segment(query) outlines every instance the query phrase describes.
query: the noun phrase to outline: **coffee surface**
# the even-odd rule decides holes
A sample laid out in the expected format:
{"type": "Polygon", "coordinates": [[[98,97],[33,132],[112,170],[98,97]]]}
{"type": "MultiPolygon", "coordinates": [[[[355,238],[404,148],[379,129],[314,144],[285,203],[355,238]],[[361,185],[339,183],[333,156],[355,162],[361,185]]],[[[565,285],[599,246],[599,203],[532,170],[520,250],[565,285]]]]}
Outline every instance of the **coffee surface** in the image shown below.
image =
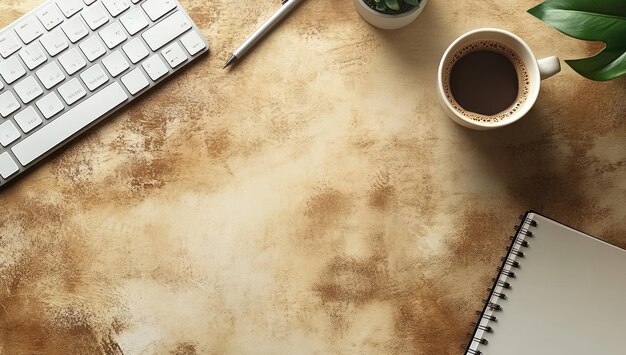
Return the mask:
{"type": "Polygon", "coordinates": [[[469,119],[481,122],[498,122],[514,115],[523,105],[527,100],[530,90],[530,78],[526,67],[523,61],[516,52],[505,44],[492,40],[482,40],[469,43],[459,49],[451,55],[443,70],[443,87],[445,96],[453,108],[461,115],[469,119]]]}
{"type": "Polygon", "coordinates": [[[483,115],[492,116],[505,111],[514,104],[518,97],[519,87],[518,74],[512,62],[503,54],[488,50],[479,50],[465,55],[457,60],[450,71],[450,88],[453,96],[459,105],[465,110],[483,115]]]}

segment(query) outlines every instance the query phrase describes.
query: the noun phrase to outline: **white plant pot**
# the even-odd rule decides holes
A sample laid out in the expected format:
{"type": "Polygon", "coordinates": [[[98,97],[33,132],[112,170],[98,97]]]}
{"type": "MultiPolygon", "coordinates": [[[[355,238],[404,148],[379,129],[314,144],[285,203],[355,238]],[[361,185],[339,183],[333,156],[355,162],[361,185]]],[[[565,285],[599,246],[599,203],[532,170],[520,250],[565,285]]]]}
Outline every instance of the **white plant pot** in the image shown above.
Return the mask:
{"type": "Polygon", "coordinates": [[[425,7],[428,0],[422,0],[419,6],[411,10],[401,14],[394,15],[384,14],[372,9],[361,0],[353,0],[353,1],[358,12],[367,22],[376,27],[383,29],[397,29],[408,25],[416,19],[425,7]]]}

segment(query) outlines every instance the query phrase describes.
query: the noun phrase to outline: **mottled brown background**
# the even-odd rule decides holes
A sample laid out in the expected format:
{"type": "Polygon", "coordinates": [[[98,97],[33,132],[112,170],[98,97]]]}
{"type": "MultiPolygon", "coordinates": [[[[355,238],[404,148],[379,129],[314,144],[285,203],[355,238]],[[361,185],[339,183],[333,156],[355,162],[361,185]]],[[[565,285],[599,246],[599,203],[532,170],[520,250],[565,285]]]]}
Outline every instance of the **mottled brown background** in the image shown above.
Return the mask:
{"type": "MultiPolygon", "coordinates": [[[[446,46],[465,30],[492,25],[514,31],[527,41],[539,57],[552,55],[570,59],[592,53],[601,47],[566,37],[524,12],[539,1],[431,1],[416,22],[398,31],[379,31],[360,19],[350,0],[308,0],[232,72],[220,69],[230,51],[279,6],[278,0],[182,1],[211,43],[212,52],[178,76],[82,138],[0,194],[0,354],[155,354],[324,353],[457,354],[488,285],[519,213],[532,208],[626,248],[626,80],[601,83],[584,80],[565,65],[562,73],[544,82],[538,104],[522,122],[493,132],[472,132],[449,121],[438,107],[434,86],[438,61],[446,46]]],[[[39,0],[3,0],[0,6],[0,25],[4,26],[39,4],[39,0]]]]}

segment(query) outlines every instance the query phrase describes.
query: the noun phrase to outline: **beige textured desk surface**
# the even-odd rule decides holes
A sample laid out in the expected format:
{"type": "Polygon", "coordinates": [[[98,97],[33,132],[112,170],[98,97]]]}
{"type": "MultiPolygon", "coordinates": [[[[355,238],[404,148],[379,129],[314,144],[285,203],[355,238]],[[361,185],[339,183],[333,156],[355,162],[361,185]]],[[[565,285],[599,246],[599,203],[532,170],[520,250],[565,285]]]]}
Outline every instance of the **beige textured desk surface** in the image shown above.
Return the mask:
{"type": "MultiPolygon", "coordinates": [[[[540,56],[555,55],[571,58],[593,53],[595,46],[567,38],[524,12],[539,1],[430,1],[420,18],[406,29],[387,33],[371,27],[360,18],[349,0],[308,0],[231,73],[220,69],[232,49],[279,5],[279,1],[182,1],[212,43],[212,53],[136,104],[111,119],[0,194],[0,354],[69,354],[339,353],[456,354],[489,283],[519,212],[532,208],[626,248],[626,80],[598,83],[585,80],[564,65],[562,73],[544,83],[538,104],[523,122],[494,132],[473,132],[460,127],[443,116],[435,96],[435,74],[440,56],[448,44],[465,30],[492,25],[517,32],[540,56]]],[[[40,2],[12,0],[0,3],[0,25],[6,25],[40,2]]]]}

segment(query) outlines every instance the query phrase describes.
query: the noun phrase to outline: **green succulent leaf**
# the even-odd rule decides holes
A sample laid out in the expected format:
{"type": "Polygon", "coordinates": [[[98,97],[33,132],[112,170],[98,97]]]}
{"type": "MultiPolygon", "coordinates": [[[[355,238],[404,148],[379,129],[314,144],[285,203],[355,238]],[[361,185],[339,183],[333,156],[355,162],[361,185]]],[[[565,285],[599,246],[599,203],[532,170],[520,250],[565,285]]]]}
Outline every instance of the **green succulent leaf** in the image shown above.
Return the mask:
{"type": "Polygon", "coordinates": [[[379,1],[376,6],[376,10],[383,12],[387,9],[387,4],[386,6],[385,0],[379,0],[379,1]]]}
{"type": "Polygon", "coordinates": [[[547,0],[546,1],[527,11],[531,14],[565,34],[578,39],[593,41],[601,41],[606,44],[606,48],[595,56],[576,60],[566,60],[567,64],[584,77],[594,80],[611,80],[626,73],[626,0],[547,0]]]}
{"type": "Polygon", "coordinates": [[[393,10],[398,11],[400,8],[398,1],[399,0],[385,0],[386,6],[393,10]]]}
{"type": "Polygon", "coordinates": [[[403,0],[404,2],[405,3],[410,5],[417,6],[419,5],[419,1],[417,0],[403,0]]]}

